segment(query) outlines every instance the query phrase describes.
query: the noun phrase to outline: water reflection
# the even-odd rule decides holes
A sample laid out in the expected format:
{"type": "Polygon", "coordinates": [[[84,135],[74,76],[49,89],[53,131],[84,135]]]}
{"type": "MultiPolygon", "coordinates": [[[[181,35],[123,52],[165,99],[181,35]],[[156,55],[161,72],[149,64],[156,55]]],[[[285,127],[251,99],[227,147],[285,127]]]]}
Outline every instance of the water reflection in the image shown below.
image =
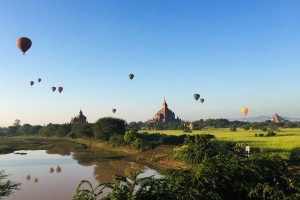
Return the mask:
{"type": "MultiPolygon", "coordinates": [[[[113,182],[112,176],[115,174],[124,175],[129,175],[131,171],[140,170],[144,170],[146,166],[123,160],[121,156],[113,157],[106,154],[103,158],[88,151],[83,151],[67,152],[66,150],[52,149],[48,155],[48,151],[43,150],[31,151],[22,151],[22,154],[13,154],[0,155],[0,170],[4,169],[7,174],[11,174],[10,179],[16,182],[22,183],[21,190],[15,192],[12,196],[5,198],[7,200],[35,200],[72,199],[76,189],[81,180],[85,179],[91,182],[95,186],[101,183],[113,182]],[[61,173],[63,168],[64,173],[61,173]],[[39,181],[41,180],[48,180],[46,181],[39,181]]],[[[147,169],[148,176],[155,174],[147,169]]]]}
{"type": "Polygon", "coordinates": [[[54,171],[54,168],[52,166],[49,171],[51,173],[55,172],[54,171]]]}
{"type": "Polygon", "coordinates": [[[56,169],[56,172],[59,173],[61,172],[61,167],[58,165],[56,169]]]}

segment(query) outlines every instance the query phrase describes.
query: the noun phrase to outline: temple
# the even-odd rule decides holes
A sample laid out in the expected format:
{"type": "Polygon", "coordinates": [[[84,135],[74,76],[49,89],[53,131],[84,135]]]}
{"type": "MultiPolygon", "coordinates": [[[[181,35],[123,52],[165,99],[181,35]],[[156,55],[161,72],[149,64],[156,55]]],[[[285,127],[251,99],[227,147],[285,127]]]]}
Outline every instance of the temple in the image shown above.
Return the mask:
{"type": "Polygon", "coordinates": [[[81,110],[80,110],[79,114],[77,114],[79,115],[73,118],[71,118],[71,123],[78,123],[76,122],[82,123],[86,123],[87,122],[86,118],[87,119],[83,114],[81,110]]]}
{"type": "Polygon", "coordinates": [[[163,102],[161,110],[157,112],[153,118],[148,121],[149,122],[178,122],[182,121],[179,117],[175,118],[175,113],[173,112],[169,109],[165,99],[164,98],[164,102],[163,102]]]}
{"type": "Polygon", "coordinates": [[[285,120],[285,119],[281,117],[276,113],[271,117],[270,121],[271,119],[272,122],[279,123],[286,121],[285,120]]]}

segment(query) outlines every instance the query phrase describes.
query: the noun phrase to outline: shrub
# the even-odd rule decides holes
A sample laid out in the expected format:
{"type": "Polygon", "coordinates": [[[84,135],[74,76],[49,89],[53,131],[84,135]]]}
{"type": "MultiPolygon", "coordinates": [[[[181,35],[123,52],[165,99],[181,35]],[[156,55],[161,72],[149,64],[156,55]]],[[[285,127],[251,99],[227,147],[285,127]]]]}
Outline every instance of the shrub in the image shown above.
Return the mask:
{"type": "Polygon", "coordinates": [[[114,147],[117,147],[126,145],[126,143],[123,136],[121,135],[114,135],[110,137],[109,140],[110,145],[114,147]]]}
{"type": "Polygon", "coordinates": [[[289,157],[290,161],[295,162],[300,162],[300,147],[295,147],[297,148],[293,148],[290,152],[289,157]]]}
{"type": "Polygon", "coordinates": [[[257,136],[262,137],[264,136],[264,134],[260,134],[257,136]]]}
{"type": "Polygon", "coordinates": [[[235,132],[236,132],[237,128],[237,126],[233,125],[231,126],[230,127],[230,131],[235,132]]]}
{"type": "Polygon", "coordinates": [[[154,144],[148,143],[139,138],[137,138],[133,143],[132,141],[131,147],[141,152],[153,149],[154,144]]]}
{"type": "Polygon", "coordinates": [[[267,127],[263,127],[262,130],[263,131],[267,131],[267,127]]]}
{"type": "Polygon", "coordinates": [[[265,136],[269,137],[277,135],[276,134],[276,133],[271,131],[269,131],[265,136]]]}
{"type": "Polygon", "coordinates": [[[136,139],[137,135],[137,131],[135,130],[131,130],[133,129],[126,131],[124,137],[125,142],[128,144],[130,144],[136,139]]]}

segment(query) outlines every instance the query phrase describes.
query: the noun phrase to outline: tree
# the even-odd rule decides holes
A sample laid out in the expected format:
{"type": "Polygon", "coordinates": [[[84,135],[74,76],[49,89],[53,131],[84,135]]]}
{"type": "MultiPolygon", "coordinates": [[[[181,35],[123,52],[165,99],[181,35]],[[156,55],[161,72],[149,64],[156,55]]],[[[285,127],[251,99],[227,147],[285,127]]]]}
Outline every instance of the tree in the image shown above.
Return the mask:
{"type": "Polygon", "coordinates": [[[19,127],[21,122],[19,119],[16,119],[14,123],[13,122],[13,126],[19,127]]]}
{"type": "Polygon", "coordinates": [[[94,136],[99,139],[102,139],[108,141],[111,136],[114,135],[124,135],[126,130],[126,122],[122,119],[115,118],[109,117],[105,117],[97,120],[97,121],[94,125],[93,130],[94,128],[94,136]]]}
{"type": "Polygon", "coordinates": [[[32,126],[29,124],[25,124],[22,126],[20,126],[19,130],[18,128],[18,133],[21,135],[30,135],[31,130],[32,126]]]}
{"type": "Polygon", "coordinates": [[[16,126],[9,126],[6,130],[6,135],[9,136],[14,136],[18,135],[18,127],[16,126]]]}
{"type": "Polygon", "coordinates": [[[70,135],[71,133],[72,137],[76,137],[91,138],[94,136],[93,133],[93,124],[85,123],[75,123],[72,125],[72,129],[70,135]]]}

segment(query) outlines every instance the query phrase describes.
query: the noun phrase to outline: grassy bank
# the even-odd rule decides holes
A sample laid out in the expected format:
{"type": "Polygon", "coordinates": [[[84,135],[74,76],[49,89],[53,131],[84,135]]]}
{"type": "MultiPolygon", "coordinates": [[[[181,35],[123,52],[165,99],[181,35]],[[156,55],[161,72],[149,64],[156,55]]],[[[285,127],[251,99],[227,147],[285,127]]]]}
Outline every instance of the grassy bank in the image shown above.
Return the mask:
{"type": "Polygon", "coordinates": [[[88,162],[101,160],[106,159],[122,159],[142,164],[161,172],[166,169],[175,168],[179,168],[186,167],[186,165],[179,161],[173,158],[172,153],[171,153],[174,146],[162,145],[152,150],[144,152],[140,152],[133,150],[129,147],[111,147],[108,143],[99,140],[79,139],[57,138],[31,137],[0,137],[0,154],[4,154],[11,153],[17,150],[47,150],[48,153],[55,153],[63,155],[67,155],[71,152],[77,152],[76,157],[81,163],[88,162]],[[80,152],[84,152],[83,157],[82,157],[80,152]]]}
{"type": "Polygon", "coordinates": [[[185,133],[181,130],[149,130],[141,131],[139,132],[158,133],[170,135],[195,134],[210,134],[214,135],[217,139],[237,142],[246,143],[252,147],[258,148],[264,151],[276,152],[285,157],[286,157],[289,151],[293,148],[300,146],[300,128],[280,128],[280,131],[275,131],[277,135],[272,137],[255,137],[255,134],[259,135],[260,134],[264,134],[268,133],[260,130],[246,130],[238,128],[236,132],[232,132],[227,128],[216,128],[218,129],[213,129],[193,130],[192,133],[185,133]]]}

